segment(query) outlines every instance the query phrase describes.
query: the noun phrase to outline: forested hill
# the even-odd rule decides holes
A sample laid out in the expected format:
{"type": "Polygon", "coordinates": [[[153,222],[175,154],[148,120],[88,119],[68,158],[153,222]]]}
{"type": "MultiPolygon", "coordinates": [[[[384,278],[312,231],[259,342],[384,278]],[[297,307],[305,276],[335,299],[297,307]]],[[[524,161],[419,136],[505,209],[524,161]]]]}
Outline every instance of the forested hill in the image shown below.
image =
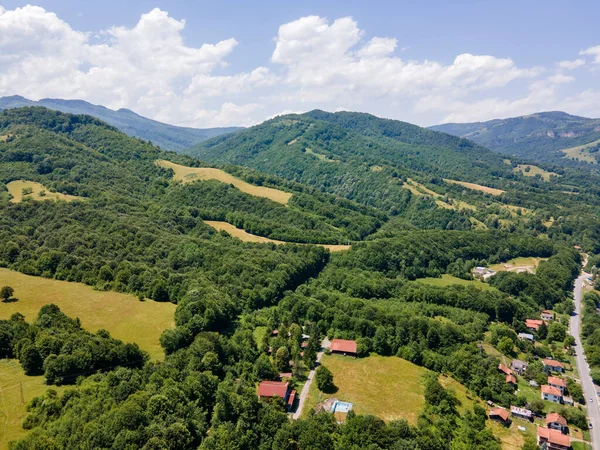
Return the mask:
{"type": "Polygon", "coordinates": [[[430,129],[447,133],[469,139],[489,148],[504,154],[517,156],[535,161],[570,166],[575,166],[582,163],[597,163],[598,147],[600,143],[600,119],[593,119],[575,116],[562,112],[541,112],[525,116],[472,123],[450,123],[433,126],[430,129]],[[578,157],[578,150],[562,151],[592,143],[589,148],[584,150],[583,156],[578,157]]]}
{"type": "Polygon", "coordinates": [[[137,137],[150,141],[166,150],[180,151],[208,139],[219,135],[236,131],[240,127],[212,128],[201,129],[195,128],[174,126],[143,117],[128,109],[112,110],[103,106],[97,105],[81,100],[45,99],[33,101],[20,96],[0,97],[0,110],[28,106],[42,106],[50,109],[73,114],[86,114],[97,118],[117,128],[129,136],[137,137]]]}

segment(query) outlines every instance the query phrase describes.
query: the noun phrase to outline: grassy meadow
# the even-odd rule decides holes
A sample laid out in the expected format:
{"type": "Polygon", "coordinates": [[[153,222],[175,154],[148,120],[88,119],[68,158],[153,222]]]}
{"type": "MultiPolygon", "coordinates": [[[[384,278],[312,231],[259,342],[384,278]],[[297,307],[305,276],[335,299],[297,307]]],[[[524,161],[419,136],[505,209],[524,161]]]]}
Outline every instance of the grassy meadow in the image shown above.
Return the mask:
{"type": "Polygon", "coordinates": [[[16,203],[31,199],[40,201],[43,200],[62,200],[66,201],[83,200],[83,198],[76,196],[54,192],[51,192],[41,184],[36,182],[23,180],[16,180],[7,184],[8,191],[12,196],[11,202],[16,203]],[[23,189],[31,190],[31,194],[23,194],[23,189]]]}
{"type": "Polygon", "coordinates": [[[559,175],[553,172],[547,171],[535,165],[520,164],[512,170],[514,173],[520,173],[525,176],[533,177],[537,175],[541,176],[543,180],[548,181],[552,175],[559,176],[559,175]]]}
{"type": "Polygon", "coordinates": [[[472,183],[459,181],[448,179],[444,179],[445,182],[453,184],[457,184],[469,189],[474,190],[480,191],[486,193],[496,196],[502,195],[506,191],[498,189],[472,183]]]}
{"type": "Polygon", "coordinates": [[[112,336],[125,342],[135,342],[154,359],[163,359],[163,352],[158,339],[163,331],[174,326],[174,313],[177,305],[150,301],[142,302],[132,295],[113,292],[97,291],[86,285],[26,275],[6,269],[0,269],[0,286],[10,285],[16,290],[14,296],[18,301],[0,302],[0,319],[8,319],[15,312],[23,314],[28,322],[33,321],[43,305],[54,303],[68,316],[81,318],[83,327],[92,332],[105,328],[112,336]]]}
{"type": "Polygon", "coordinates": [[[252,185],[222,170],[214,168],[199,168],[189,167],[177,164],[165,160],[161,160],[156,163],[161,167],[171,169],[175,172],[174,179],[185,183],[200,180],[216,180],[224,183],[231,184],[243,192],[256,196],[263,197],[282,204],[287,204],[293,194],[272,188],[252,185]]]}
{"type": "Polygon", "coordinates": [[[593,164],[598,164],[594,155],[587,151],[588,149],[600,144],[600,140],[596,141],[582,145],[561,150],[565,155],[566,158],[570,159],[574,159],[585,162],[593,164]]]}
{"type": "Polygon", "coordinates": [[[484,290],[495,289],[495,288],[484,282],[477,280],[465,280],[448,274],[443,274],[440,278],[436,278],[428,277],[415,280],[420,283],[427,284],[435,286],[444,287],[456,284],[466,286],[473,286],[484,290]]]}

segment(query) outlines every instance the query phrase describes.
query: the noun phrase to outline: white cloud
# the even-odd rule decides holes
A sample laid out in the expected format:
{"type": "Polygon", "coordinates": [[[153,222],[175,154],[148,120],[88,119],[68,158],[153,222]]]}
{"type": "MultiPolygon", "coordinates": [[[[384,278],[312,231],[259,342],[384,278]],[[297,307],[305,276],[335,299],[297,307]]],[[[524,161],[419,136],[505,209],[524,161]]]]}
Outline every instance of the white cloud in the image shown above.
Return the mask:
{"type": "Polygon", "coordinates": [[[574,60],[570,60],[562,61],[558,63],[558,66],[563,69],[572,70],[582,66],[585,65],[585,60],[581,59],[576,59],[574,60]]]}
{"type": "Polygon", "coordinates": [[[578,54],[583,55],[593,56],[594,58],[594,63],[596,64],[600,64],[600,45],[596,45],[598,46],[591,47],[585,50],[583,50],[578,54]]]}

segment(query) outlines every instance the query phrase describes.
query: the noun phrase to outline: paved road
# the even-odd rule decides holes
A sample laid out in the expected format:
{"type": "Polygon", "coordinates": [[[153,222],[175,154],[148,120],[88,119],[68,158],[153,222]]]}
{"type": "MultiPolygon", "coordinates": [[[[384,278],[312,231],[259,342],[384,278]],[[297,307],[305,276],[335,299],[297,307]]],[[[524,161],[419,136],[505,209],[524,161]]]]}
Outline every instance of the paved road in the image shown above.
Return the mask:
{"type": "Polygon", "coordinates": [[[582,295],[584,279],[591,275],[582,272],[581,276],[576,280],[574,292],[575,308],[575,312],[570,319],[570,333],[574,336],[576,343],[576,363],[578,367],[583,391],[588,408],[588,418],[594,427],[590,431],[592,439],[592,446],[593,450],[600,450],[600,412],[598,398],[590,373],[588,365],[584,358],[583,347],[581,341],[580,333],[582,301],[582,295]],[[588,402],[591,396],[593,402],[588,402]]]}
{"type": "Polygon", "coordinates": [[[330,342],[326,336],[321,343],[321,350],[317,353],[315,368],[309,372],[307,380],[302,389],[299,397],[298,406],[296,410],[292,415],[292,419],[296,420],[300,417],[311,385],[313,381],[318,364],[322,357],[325,349],[330,347],[330,342]]]}

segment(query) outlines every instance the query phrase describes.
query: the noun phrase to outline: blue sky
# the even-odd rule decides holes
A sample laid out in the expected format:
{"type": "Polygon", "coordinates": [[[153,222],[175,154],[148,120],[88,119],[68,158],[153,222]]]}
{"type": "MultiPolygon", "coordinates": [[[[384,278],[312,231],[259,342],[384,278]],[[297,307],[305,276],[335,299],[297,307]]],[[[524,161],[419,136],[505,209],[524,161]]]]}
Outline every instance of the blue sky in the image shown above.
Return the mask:
{"type": "Polygon", "coordinates": [[[113,108],[126,107],[147,116],[170,123],[195,126],[250,125],[280,113],[321,109],[332,110],[351,109],[425,125],[449,121],[473,121],[557,109],[588,116],[600,116],[600,34],[594,19],[600,16],[600,1],[559,1],[401,1],[206,2],[190,1],[39,1],[28,7],[26,2],[0,0],[0,83],[0,95],[18,94],[33,99],[44,97],[81,98],[113,108]]]}

